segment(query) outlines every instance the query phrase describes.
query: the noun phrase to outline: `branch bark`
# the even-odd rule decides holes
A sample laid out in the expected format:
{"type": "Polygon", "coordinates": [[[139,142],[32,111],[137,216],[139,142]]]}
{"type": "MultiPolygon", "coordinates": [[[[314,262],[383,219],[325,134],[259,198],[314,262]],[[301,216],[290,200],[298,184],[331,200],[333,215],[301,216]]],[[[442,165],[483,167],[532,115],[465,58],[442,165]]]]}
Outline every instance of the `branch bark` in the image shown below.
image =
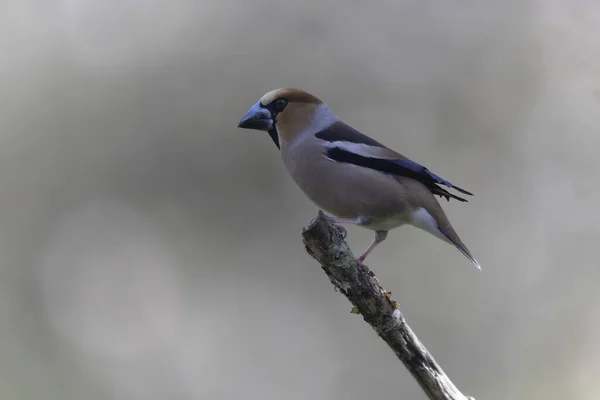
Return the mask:
{"type": "Polygon", "coordinates": [[[366,266],[358,262],[345,241],[346,231],[341,227],[331,224],[320,210],[319,215],[302,231],[303,241],[309,254],[317,260],[336,288],[347,297],[354,306],[351,312],[363,315],[364,319],[390,347],[417,381],[430,400],[476,400],[462,394],[444,372],[407,324],[396,302],[392,299],[391,294],[384,289],[372,271],[366,266]]]}

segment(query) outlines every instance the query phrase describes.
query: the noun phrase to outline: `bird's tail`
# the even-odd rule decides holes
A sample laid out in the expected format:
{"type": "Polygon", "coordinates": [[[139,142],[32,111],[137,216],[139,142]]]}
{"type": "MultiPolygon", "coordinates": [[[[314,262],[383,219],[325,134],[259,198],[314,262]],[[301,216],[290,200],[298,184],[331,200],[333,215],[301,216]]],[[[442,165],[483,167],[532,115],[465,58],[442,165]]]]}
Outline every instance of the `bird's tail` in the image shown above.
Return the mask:
{"type": "Polygon", "coordinates": [[[474,264],[477,269],[481,270],[481,267],[477,260],[474,257],[468,248],[460,240],[456,241],[453,240],[448,237],[448,240],[464,255],[474,264]]]}
{"type": "Polygon", "coordinates": [[[452,227],[436,200],[437,209],[441,212],[437,213],[438,219],[434,218],[430,212],[426,208],[421,208],[411,214],[410,223],[414,226],[423,230],[454,246],[464,255],[481,271],[481,267],[480,265],[452,227]]]}

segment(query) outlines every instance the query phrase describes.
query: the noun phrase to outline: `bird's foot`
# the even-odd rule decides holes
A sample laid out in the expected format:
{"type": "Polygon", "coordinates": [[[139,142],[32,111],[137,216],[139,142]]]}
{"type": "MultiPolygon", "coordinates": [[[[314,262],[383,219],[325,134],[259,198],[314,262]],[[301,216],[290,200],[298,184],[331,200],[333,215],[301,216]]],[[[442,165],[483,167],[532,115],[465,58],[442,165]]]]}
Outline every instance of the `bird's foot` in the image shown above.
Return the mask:
{"type": "Polygon", "coordinates": [[[342,239],[342,240],[346,239],[347,235],[347,231],[344,227],[338,226],[337,227],[338,231],[341,233],[342,239]]]}
{"type": "Polygon", "coordinates": [[[330,216],[326,214],[320,210],[319,213],[319,217],[323,218],[324,219],[330,223],[337,226],[336,227],[337,231],[341,234],[341,239],[344,240],[347,236],[347,230],[343,227],[338,224],[345,223],[352,223],[355,221],[344,219],[342,219],[330,216]]]}

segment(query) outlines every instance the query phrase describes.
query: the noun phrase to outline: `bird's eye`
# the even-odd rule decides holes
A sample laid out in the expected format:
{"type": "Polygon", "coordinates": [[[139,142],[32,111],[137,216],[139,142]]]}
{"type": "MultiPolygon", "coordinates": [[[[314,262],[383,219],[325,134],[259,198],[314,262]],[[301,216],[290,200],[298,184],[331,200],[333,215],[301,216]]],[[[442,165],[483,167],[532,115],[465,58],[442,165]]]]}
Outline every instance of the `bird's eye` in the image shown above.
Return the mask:
{"type": "Polygon", "coordinates": [[[280,98],[275,101],[275,107],[278,112],[282,111],[286,106],[288,101],[282,98],[280,98]]]}

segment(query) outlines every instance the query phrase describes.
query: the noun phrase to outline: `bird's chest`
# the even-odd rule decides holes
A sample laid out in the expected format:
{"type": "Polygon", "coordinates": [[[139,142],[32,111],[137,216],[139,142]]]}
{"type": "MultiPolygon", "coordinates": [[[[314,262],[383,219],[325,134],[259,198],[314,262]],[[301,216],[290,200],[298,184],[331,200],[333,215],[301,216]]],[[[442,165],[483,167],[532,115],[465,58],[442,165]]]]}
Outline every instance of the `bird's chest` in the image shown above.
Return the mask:
{"type": "Polygon", "coordinates": [[[331,189],[331,184],[339,174],[335,164],[326,158],[323,149],[305,144],[292,145],[282,152],[282,159],[286,168],[295,182],[306,194],[310,198],[316,201],[323,197],[330,196],[334,194],[331,190],[325,190],[329,186],[331,189]]]}
{"type": "Polygon", "coordinates": [[[291,177],[306,196],[321,208],[335,215],[348,214],[346,203],[352,196],[352,192],[356,193],[356,187],[352,188],[351,180],[346,177],[348,170],[343,168],[337,163],[326,158],[323,148],[309,144],[301,144],[283,153],[283,161],[291,177]]]}

